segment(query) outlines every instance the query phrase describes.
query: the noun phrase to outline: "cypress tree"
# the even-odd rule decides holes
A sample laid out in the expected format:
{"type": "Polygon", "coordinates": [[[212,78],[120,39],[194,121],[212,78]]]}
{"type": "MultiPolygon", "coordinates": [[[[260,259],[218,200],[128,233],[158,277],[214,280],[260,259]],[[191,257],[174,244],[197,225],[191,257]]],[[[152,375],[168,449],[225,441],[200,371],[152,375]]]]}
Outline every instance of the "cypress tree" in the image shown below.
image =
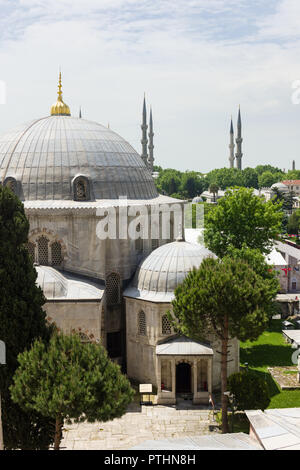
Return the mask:
{"type": "Polygon", "coordinates": [[[37,274],[27,249],[29,224],[24,211],[24,207],[20,200],[7,188],[0,187],[0,339],[6,343],[7,364],[0,367],[0,386],[2,405],[2,413],[4,448],[9,449],[46,449],[53,440],[53,434],[52,421],[35,412],[22,410],[18,405],[12,402],[9,390],[14,373],[18,365],[17,358],[18,354],[30,348],[36,338],[41,338],[44,342],[50,338],[50,330],[46,322],[46,315],[42,308],[45,299],[41,289],[36,284],[37,274]]]}

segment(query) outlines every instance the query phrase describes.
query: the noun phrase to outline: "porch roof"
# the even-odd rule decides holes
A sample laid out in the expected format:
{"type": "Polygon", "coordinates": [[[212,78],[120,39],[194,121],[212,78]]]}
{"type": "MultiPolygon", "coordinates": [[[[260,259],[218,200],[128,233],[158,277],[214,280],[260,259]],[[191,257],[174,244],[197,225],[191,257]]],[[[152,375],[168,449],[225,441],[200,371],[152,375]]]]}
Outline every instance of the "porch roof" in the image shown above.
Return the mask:
{"type": "Polygon", "coordinates": [[[213,355],[213,351],[208,345],[191,339],[185,336],[177,336],[172,338],[171,338],[160,344],[156,346],[156,354],[159,355],[213,355]]]}

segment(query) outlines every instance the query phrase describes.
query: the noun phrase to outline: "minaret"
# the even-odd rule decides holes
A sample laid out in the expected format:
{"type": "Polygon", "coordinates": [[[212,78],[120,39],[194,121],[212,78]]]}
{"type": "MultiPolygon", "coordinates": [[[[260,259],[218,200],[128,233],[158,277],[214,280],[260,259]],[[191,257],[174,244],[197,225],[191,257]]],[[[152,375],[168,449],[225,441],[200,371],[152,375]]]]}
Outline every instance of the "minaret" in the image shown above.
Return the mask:
{"type": "Polygon", "coordinates": [[[242,140],[243,142],[242,135],[241,117],[240,110],[240,106],[239,109],[237,125],[237,136],[236,140],[237,148],[236,156],[237,168],[241,170],[242,168],[242,155],[243,157],[242,148],[242,140]]]}
{"type": "Polygon", "coordinates": [[[295,170],[295,160],[293,160],[292,163],[292,170],[295,170]]]}
{"type": "Polygon", "coordinates": [[[148,133],[149,139],[149,144],[148,148],[149,150],[148,167],[152,174],[153,170],[153,166],[154,160],[153,151],[154,147],[153,142],[153,135],[154,137],[153,129],[152,110],[152,108],[150,108],[150,112],[149,129],[149,135],[148,133]]]}
{"type": "Polygon", "coordinates": [[[230,152],[229,160],[230,164],[230,168],[233,168],[234,166],[234,145],[235,147],[234,140],[234,132],[233,127],[232,118],[231,116],[230,134],[230,142],[229,146],[230,152]]]}
{"type": "Polygon", "coordinates": [[[81,107],[80,105],[79,113],[79,117],[81,120],[82,116],[82,112],[81,107]]]}
{"type": "Polygon", "coordinates": [[[147,145],[148,142],[147,137],[147,128],[148,128],[147,124],[146,105],[145,96],[144,94],[143,111],[143,119],[141,128],[142,130],[142,141],[141,139],[142,147],[142,153],[141,157],[144,162],[146,166],[148,166],[148,162],[147,145]]]}

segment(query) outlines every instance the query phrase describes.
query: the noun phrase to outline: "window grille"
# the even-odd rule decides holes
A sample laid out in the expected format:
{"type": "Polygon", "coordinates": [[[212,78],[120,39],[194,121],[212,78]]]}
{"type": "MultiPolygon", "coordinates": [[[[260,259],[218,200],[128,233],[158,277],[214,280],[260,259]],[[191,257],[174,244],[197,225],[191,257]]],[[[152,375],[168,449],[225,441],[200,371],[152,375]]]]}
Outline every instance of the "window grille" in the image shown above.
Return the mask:
{"type": "Polygon", "coordinates": [[[51,261],[53,266],[57,266],[61,265],[62,261],[62,257],[61,244],[58,242],[53,242],[51,246],[51,261]]]}
{"type": "Polygon", "coordinates": [[[48,245],[49,241],[45,236],[41,236],[38,240],[38,260],[39,264],[44,265],[48,265],[48,245]]]}
{"type": "Polygon", "coordinates": [[[141,335],[146,336],[146,317],[144,311],[140,311],[138,315],[138,334],[141,335]]]}
{"type": "Polygon", "coordinates": [[[80,201],[85,201],[90,199],[90,197],[89,182],[87,178],[83,177],[78,177],[73,181],[73,185],[74,199],[80,201]]]}
{"type": "Polygon", "coordinates": [[[171,324],[167,315],[166,314],[162,316],[162,334],[165,335],[171,334],[172,330],[172,328],[171,324]]]}
{"type": "Polygon", "coordinates": [[[115,273],[112,273],[107,276],[106,283],[106,287],[105,291],[106,297],[106,303],[108,306],[113,305],[119,304],[120,302],[120,278],[119,274],[115,273]]]}

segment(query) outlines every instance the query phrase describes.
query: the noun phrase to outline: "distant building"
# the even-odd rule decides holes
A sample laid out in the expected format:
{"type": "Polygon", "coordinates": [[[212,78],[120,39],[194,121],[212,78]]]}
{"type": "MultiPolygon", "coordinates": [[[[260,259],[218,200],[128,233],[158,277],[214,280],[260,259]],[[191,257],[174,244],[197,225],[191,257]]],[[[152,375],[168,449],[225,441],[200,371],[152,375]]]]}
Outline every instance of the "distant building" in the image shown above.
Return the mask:
{"type": "Polygon", "coordinates": [[[288,191],[293,191],[298,197],[300,194],[300,180],[285,180],[281,182],[288,188],[288,191]]]}

